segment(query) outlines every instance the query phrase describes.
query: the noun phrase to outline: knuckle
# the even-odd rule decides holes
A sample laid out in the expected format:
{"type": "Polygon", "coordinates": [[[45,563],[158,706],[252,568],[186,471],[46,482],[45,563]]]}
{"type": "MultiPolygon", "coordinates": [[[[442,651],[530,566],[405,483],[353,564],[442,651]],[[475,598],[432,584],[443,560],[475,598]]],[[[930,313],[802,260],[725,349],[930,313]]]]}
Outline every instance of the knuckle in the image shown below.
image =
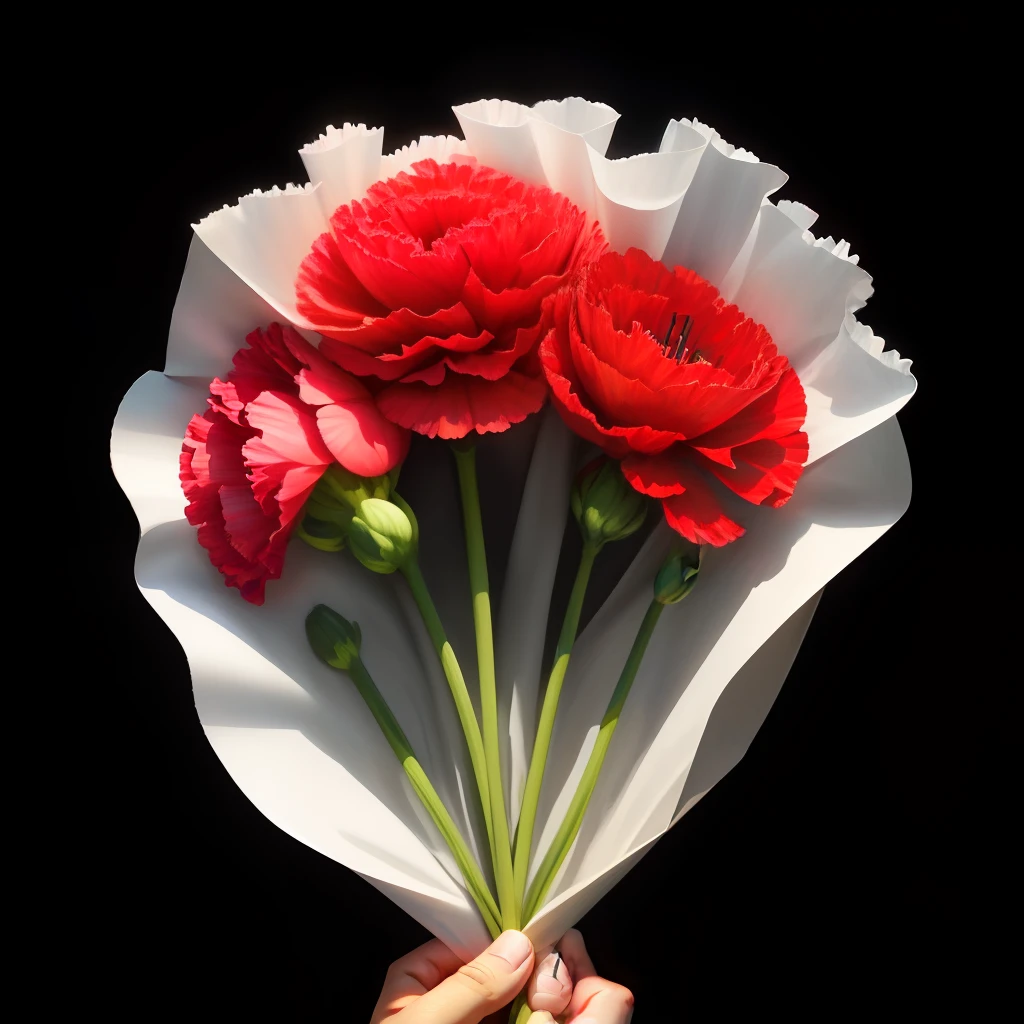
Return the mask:
{"type": "Polygon", "coordinates": [[[417,956],[419,949],[405,953],[396,959],[388,966],[388,974],[398,974],[406,970],[412,965],[418,962],[421,958],[417,956]]]}
{"type": "Polygon", "coordinates": [[[612,995],[622,1008],[627,1009],[633,1009],[635,1002],[634,994],[627,987],[617,984],[612,984],[610,987],[612,995]]]}
{"type": "Polygon", "coordinates": [[[465,987],[478,996],[490,997],[494,993],[496,986],[496,976],[493,970],[487,965],[478,961],[474,961],[462,966],[458,971],[456,976],[465,987]]]}
{"type": "Polygon", "coordinates": [[[415,951],[412,953],[408,953],[392,962],[388,967],[386,973],[385,983],[394,982],[400,979],[406,978],[409,974],[422,961],[416,956],[415,951]]]}

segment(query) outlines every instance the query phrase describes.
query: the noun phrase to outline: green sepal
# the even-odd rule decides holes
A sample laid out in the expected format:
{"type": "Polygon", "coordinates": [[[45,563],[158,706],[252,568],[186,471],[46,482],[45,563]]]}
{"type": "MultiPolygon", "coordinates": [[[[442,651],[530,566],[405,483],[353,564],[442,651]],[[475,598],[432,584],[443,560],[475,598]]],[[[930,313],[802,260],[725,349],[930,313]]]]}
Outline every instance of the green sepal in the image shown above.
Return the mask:
{"type": "Polygon", "coordinates": [[[370,499],[388,500],[393,486],[392,476],[388,475],[372,477],[361,477],[345,469],[340,464],[333,464],[326,471],[318,484],[317,490],[326,491],[334,502],[339,502],[356,513],[363,501],[370,499]]]}
{"type": "Polygon", "coordinates": [[[702,559],[703,547],[698,547],[695,555],[692,548],[684,549],[678,545],[669,555],[663,563],[657,574],[654,585],[655,600],[664,605],[674,604],[684,599],[691,591],[696,583],[702,559]]]}
{"type": "Polygon", "coordinates": [[[349,621],[326,605],[318,604],[307,616],[305,623],[306,635],[311,647],[318,658],[330,666],[343,671],[349,669],[353,662],[358,659],[361,645],[361,632],[357,623],[349,621]]]}
{"type": "Polygon", "coordinates": [[[352,552],[363,565],[375,572],[384,574],[391,573],[403,567],[408,560],[415,557],[418,528],[414,528],[415,516],[411,518],[404,509],[392,501],[370,498],[361,502],[358,514],[354,516],[349,526],[348,537],[352,552]]]}
{"type": "Polygon", "coordinates": [[[315,549],[327,552],[338,552],[345,546],[347,535],[346,529],[337,524],[318,519],[311,516],[306,516],[296,529],[296,536],[315,549]]]}
{"type": "Polygon", "coordinates": [[[571,507],[585,542],[602,547],[605,543],[626,538],[640,529],[646,517],[648,505],[646,497],[635,490],[624,477],[619,463],[602,456],[585,466],[577,476],[571,495],[571,507]]]}

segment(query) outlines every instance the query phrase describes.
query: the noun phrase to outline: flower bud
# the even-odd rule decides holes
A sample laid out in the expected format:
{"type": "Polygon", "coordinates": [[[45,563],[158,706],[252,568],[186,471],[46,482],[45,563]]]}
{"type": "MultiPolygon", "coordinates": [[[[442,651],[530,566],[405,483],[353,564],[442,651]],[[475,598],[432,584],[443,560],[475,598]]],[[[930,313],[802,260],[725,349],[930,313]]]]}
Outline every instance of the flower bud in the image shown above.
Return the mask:
{"type": "Polygon", "coordinates": [[[333,668],[347,670],[359,656],[361,641],[361,633],[357,623],[349,621],[325,604],[318,604],[308,615],[305,622],[306,632],[309,643],[317,657],[333,668]]]}
{"type": "Polygon", "coordinates": [[[693,588],[697,580],[703,549],[699,547],[696,556],[690,551],[679,548],[669,554],[659,570],[654,583],[654,598],[663,605],[675,604],[685,598],[693,588]]]}
{"type": "Polygon", "coordinates": [[[618,463],[601,456],[583,468],[577,476],[571,495],[571,507],[586,542],[600,546],[608,542],[625,538],[637,531],[645,520],[648,501],[625,480],[618,463]]]}
{"type": "Polygon", "coordinates": [[[338,497],[334,490],[326,481],[327,473],[317,484],[305,505],[303,511],[303,517],[296,531],[297,535],[308,544],[319,550],[331,552],[341,550],[345,544],[349,525],[354,514],[353,508],[338,497]]]}
{"type": "Polygon", "coordinates": [[[336,501],[341,503],[354,511],[358,511],[361,503],[369,498],[385,500],[389,498],[398,476],[398,466],[390,474],[373,477],[361,477],[335,463],[328,468],[318,484],[315,494],[319,491],[324,492],[336,501]]]}
{"type": "Polygon", "coordinates": [[[418,527],[411,509],[407,505],[403,508],[393,502],[375,498],[363,499],[348,528],[348,540],[353,553],[364,566],[378,573],[390,573],[403,567],[417,553],[418,527]]]}
{"type": "Polygon", "coordinates": [[[345,545],[347,537],[347,526],[331,521],[319,519],[307,513],[296,529],[296,535],[306,543],[318,550],[329,552],[336,552],[341,550],[345,545]]]}

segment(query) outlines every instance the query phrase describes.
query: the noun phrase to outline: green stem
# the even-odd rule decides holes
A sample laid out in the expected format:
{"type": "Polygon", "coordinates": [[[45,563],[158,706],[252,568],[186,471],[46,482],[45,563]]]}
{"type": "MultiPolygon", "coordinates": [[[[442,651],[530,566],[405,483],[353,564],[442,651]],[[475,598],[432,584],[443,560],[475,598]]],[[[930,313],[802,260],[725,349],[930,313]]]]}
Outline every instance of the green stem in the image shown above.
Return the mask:
{"type": "Polygon", "coordinates": [[[515,896],[511,848],[505,806],[501,770],[493,639],[487,565],[475,462],[475,448],[464,449],[454,448],[462,503],[476,638],[482,726],[494,840],[492,852],[495,878],[503,929],[519,928],[520,908],[515,896]]]}
{"type": "Polygon", "coordinates": [[[416,559],[411,559],[402,569],[441,664],[449,685],[466,741],[477,786],[492,859],[494,855],[494,842],[484,745],[476,715],[462,671],[442,624],[416,559]]]}
{"type": "Polygon", "coordinates": [[[404,732],[361,661],[357,657],[352,662],[347,671],[406,773],[414,791],[428,812],[452,853],[490,934],[495,939],[501,932],[498,909],[481,871],[461,834],[417,759],[404,732]]]}
{"type": "Polygon", "coordinates": [[[654,599],[648,608],[601,723],[596,741],[565,817],[532,882],[525,901],[524,920],[529,921],[543,903],[558,872],[576,838],[625,702],[664,606],[654,599]]]}
{"type": "Polygon", "coordinates": [[[514,872],[516,903],[522,908],[528,872],[534,829],[545,768],[550,746],[561,691],[578,629],[584,597],[600,545],[584,542],[579,566],[564,618],[547,687],[545,691],[534,745],[525,787],[515,841],[514,872]]]}
{"type": "Polygon", "coordinates": [[[508,1020],[508,1024],[527,1024],[532,1014],[525,993],[521,993],[517,997],[512,1006],[508,1020]]]}

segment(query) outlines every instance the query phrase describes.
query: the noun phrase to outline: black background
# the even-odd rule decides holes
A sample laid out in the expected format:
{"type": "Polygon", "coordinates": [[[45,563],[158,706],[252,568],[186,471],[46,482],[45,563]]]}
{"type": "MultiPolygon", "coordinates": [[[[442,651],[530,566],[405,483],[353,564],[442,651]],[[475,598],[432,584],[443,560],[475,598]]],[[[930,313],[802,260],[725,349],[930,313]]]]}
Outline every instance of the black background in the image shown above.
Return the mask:
{"type": "Polygon", "coordinates": [[[965,102],[942,62],[900,53],[897,67],[874,51],[858,50],[844,61],[799,54],[771,62],[749,45],[695,64],[670,41],[655,52],[482,47],[439,62],[391,43],[379,63],[339,50],[330,61],[292,62],[280,53],[240,51],[219,76],[185,47],[173,61],[149,53],[110,61],[81,117],[93,145],[87,162],[102,178],[89,200],[106,252],[97,252],[88,314],[96,366],[99,509],[104,579],[113,610],[93,639],[105,649],[110,682],[88,692],[94,725],[84,765],[97,773],[83,801],[88,921],[102,927],[120,981],[102,988],[110,1008],[349,1021],[366,1020],[388,963],[424,939],[424,932],[371,886],[277,830],[240,794],[208,746],[194,712],[185,656],[135,588],[131,571],[138,525],[103,461],[107,433],[121,395],[144,370],[162,367],[166,333],[193,221],[255,187],[305,180],[297,149],[330,122],[385,124],[385,153],[422,133],[459,132],[450,104],[495,95],[527,102],[573,94],[606,101],[622,113],[609,155],[655,149],[669,117],[696,116],[791,175],[779,197],[800,199],[821,214],[815,231],[849,239],[877,287],[862,318],[914,363],[920,391],[899,416],[915,475],[911,510],[878,543],[830,584],[783,692],[745,759],[580,923],[600,970],[636,991],[638,1022],[721,1018],[760,1007],[832,1017],[846,1007],[943,1005],[970,979],[977,877],[963,851],[975,842],[971,769],[981,745],[981,691],[963,682],[950,599],[958,541],[941,530],[956,486],[935,446],[944,429],[944,391],[957,345],[942,265],[963,243],[964,220],[944,216],[957,125],[965,102]]]}

